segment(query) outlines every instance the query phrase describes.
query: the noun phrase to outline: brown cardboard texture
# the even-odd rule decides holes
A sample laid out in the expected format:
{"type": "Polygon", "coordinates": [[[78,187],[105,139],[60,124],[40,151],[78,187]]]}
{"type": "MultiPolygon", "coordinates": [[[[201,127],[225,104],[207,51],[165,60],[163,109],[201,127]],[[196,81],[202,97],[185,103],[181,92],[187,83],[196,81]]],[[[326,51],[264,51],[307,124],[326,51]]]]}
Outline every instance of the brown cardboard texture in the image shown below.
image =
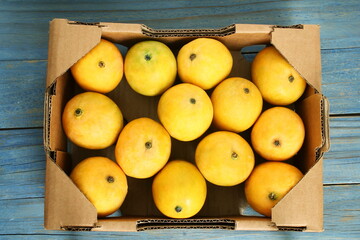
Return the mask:
{"type": "MultiPolygon", "coordinates": [[[[282,230],[323,231],[323,205],[322,164],[323,153],[329,149],[328,124],[328,101],[321,93],[321,67],[319,25],[298,25],[290,27],[267,25],[236,24],[220,29],[179,29],[157,30],[140,24],[102,23],[85,24],[64,19],[54,19],[50,24],[48,65],[44,109],[44,144],[46,155],[45,212],[45,229],[104,231],[134,231],[171,228],[209,228],[243,230],[282,230]],[[85,157],[97,155],[106,156],[114,160],[114,145],[104,150],[92,151],[77,147],[67,140],[61,125],[61,116],[65,103],[74,95],[81,90],[75,83],[69,70],[71,66],[94,47],[102,37],[128,48],[137,42],[148,39],[154,39],[165,43],[176,53],[182,45],[198,37],[211,37],[219,40],[225,44],[233,54],[234,66],[230,75],[251,79],[250,70],[251,63],[244,58],[241,53],[242,48],[253,45],[274,45],[280,52],[308,82],[307,91],[299,101],[294,104],[295,109],[303,119],[306,130],[305,142],[294,162],[306,175],[272,210],[272,218],[263,217],[246,211],[249,207],[245,200],[243,184],[232,187],[220,187],[208,183],[208,197],[202,210],[195,216],[189,219],[169,219],[160,213],[153,202],[151,192],[152,178],[143,180],[128,178],[129,191],[119,213],[99,220],[95,208],[68,177],[72,168],[85,157]]],[[[145,97],[134,92],[124,78],[117,88],[108,94],[119,106],[126,121],[141,117],[149,117],[158,121],[156,110],[159,97],[145,97]]],[[[172,150],[171,159],[185,159],[194,163],[194,152],[199,139],[191,142],[182,142],[172,139],[172,150]]]]}

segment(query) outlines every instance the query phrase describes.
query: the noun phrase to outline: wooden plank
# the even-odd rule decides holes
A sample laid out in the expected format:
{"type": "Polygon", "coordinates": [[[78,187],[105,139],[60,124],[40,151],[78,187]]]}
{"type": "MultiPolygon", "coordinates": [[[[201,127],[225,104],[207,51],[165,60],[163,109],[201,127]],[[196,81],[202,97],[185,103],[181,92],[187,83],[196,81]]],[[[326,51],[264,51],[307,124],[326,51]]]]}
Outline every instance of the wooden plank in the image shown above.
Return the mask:
{"type": "Polygon", "coordinates": [[[0,131],[0,199],[32,198],[37,197],[44,197],[45,167],[45,155],[42,138],[42,129],[20,129],[18,130],[4,130],[0,131]]]}
{"type": "Polygon", "coordinates": [[[214,238],[233,239],[237,238],[246,239],[253,239],[257,237],[264,237],[284,239],[313,239],[317,237],[323,239],[357,239],[360,235],[360,219],[358,215],[360,208],[359,204],[360,200],[360,185],[338,185],[336,186],[326,186],[324,189],[324,218],[325,232],[321,233],[280,232],[264,232],[246,231],[242,232],[223,230],[174,230],[121,233],[103,232],[82,232],[72,233],[60,231],[48,231],[43,229],[43,198],[32,198],[8,200],[0,200],[1,211],[0,220],[0,237],[26,234],[30,239],[40,236],[44,236],[51,237],[47,234],[51,234],[57,239],[67,239],[71,236],[77,239],[83,239],[87,237],[113,239],[117,238],[126,239],[168,239],[171,233],[171,239],[216,239],[214,238]]]}
{"type": "Polygon", "coordinates": [[[43,103],[45,88],[46,67],[47,61],[0,61],[0,77],[1,75],[0,88],[1,95],[0,102],[0,128],[13,128],[36,127],[43,127],[43,103]]]}
{"type": "Polygon", "coordinates": [[[354,48],[352,49],[339,49],[322,51],[322,75],[323,91],[324,95],[328,97],[330,102],[330,114],[349,114],[360,113],[360,83],[358,85],[360,73],[360,48],[354,48]]]}
{"type": "Polygon", "coordinates": [[[305,1],[245,1],[240,3],[234,0],[224,2],[214,1],[174,1],[120,1],[116,3],[111,1],[100,4],[93,1],[69,4],[55,4],[44,1],[27,1],[3,2],[0,7],[0,22],[2,26],[0,33],[0,60],[47,59],[48,22],[54,18],[67,18],[73,20],[88,22],[121,22],[142,23],[154,28],[219,28],[235,23],[247,23],[285,25],[302,24],[321,24],[321,41],[323,49],[346,48],[359,47],[360,31],[358,31],[358,11],[360,7],[357,0],[352,0],[339,2],[318,0],[314,1],[309,0],[305,1]]]}
{"type": "MultiPolygon", "coordinates": [[[[359,204],[360,200],[359,153],[359,102],[360,84],[353,84],[359,81],[359,44],[360,32],[358,27],[360,6],[358,0],[342,1],[325,1],[319,0],[293,1],[251,0],[241,1],[195,0],[189,1],[177,0],[161,1],[155,0],[121,1],[104,0],[101,4],[93,0],[79,1],[69,4],[62,1],[55,3],[40,0],[24,1],[12,0],[0,3],[0,93],[0,129],[15,129],[9,130],[0,130],[0,213],[0,239],[90,239],[95,238],[120,239],[255,239],[263,237],[281,239],[359,239],[360,233],[359,204]],[[196,230],[181,230],[153,231],[137,233],[95,233],[47,231],[43,229],[43,208],[45,159],[42,145],[43,89],[46,70],[46,61],[27,62],[22,60],[47,59],[47,45],[48,23],[54,16],[89,22],[105,21],[120,22],[139,22],[155,28],[198,28],[221,27],[234,23],[253,23],[287,25],[302,23],[320,24],[323,59],[323,92],[329,97],[331,105],[331,114],[353,114],[353,116],[332,117],[330,122],[331,130],[331,151],[325,154],[324,169],[325,233],[247,232],[196,230]],[[16,129],[17,128],[36,128],[34,129],[16,129]]],[[[243,50],[250,53],[259,49],[255,47],[243,50]]]]}
{"type": "Polygon", "coordinates": [[[353,117],[332,117],[330,120],[330,126],[331,146],[330,151],[325,154],[324,167],[324,183],[327,184],[356,183],[360,183],[360,179],[359,175],[360,169],[360,116],[355,116],[353,117]]]}

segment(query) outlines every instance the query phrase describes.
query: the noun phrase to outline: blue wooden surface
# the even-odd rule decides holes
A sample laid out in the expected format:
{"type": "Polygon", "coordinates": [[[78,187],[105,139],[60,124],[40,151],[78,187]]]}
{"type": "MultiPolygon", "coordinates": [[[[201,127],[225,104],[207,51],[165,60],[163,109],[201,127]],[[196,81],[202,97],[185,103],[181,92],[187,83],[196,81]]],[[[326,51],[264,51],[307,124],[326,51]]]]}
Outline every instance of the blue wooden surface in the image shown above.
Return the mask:
{"type": "MultiPolygon", "coordinates": [[[[249,1],[192,0],[140,1],[111,0],[101,1],[86,0],[78,1],[43,1],[39,0],[23,1],[10,0],[0,2],[0,239],[176,239],[256,239],[260,238],[277,239],[360,239],[360,87],[360,0],[338,1],[311,0],[305,1],[275,1],[271,0],[249,1]],[[66,18],[79,21],[94,22],[98,21],[143,23],[154,28],[212,28],[221,27],[234,23],[251,23],[289,25],[301,23],[321,25],[321,42],[323,81],[323,92],[329,98],[331,106],[330,133],[332,145],[324,160],[324,217],[325,231],[320,233],[272,232],[248,232],[209,230],[178,230],[154,231],[135,233],[113,233],[46,231],[43,227],[45,160],[42,142],[43,110],[43,98],[47,60],[48,22],[54,18],[66,18]]],[[[254,54],[252,47],[244,50],[246,57],[252,58],[254,54]]]]}

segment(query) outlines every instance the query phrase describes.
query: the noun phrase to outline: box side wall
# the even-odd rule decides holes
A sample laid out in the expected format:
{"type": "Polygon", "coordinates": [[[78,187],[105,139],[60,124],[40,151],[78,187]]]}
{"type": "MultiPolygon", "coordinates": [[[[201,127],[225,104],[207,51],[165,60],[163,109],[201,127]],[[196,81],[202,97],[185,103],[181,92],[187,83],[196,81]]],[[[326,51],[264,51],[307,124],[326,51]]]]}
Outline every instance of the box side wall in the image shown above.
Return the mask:
{"type": "Polygon", "coordinates": [[[205,37],[210,37],[218,40],[222,42],[231,50],[241,50],[243,47],[252,45],[265,44],[270,42],[271,33],[273,29],[271,25],[239,24],[230,25],[220,29],[151,29],[144,25],[133,24],[109,23],[101,23],[102,27],[102,36],[108,39],[122,44],[129,47],[140,41],[152,39],[153,40],[157,40],[163,42],[172,48],[179,48],[186,43],[196,38],[205,37]]]}
{"type": "MultiPolygon", "coordinates": [[[[67,147],[66,138],[61,129],[61,111],[68,97],[64,97],[68,92],[64,79],[71,79],[68,75],[70,66],[88,51],[99,41],[99,36],[98,26],[95,31],[93,26],[82,26],[78,28],[58,26],[51,31],[51,42],[59,41],[61,43],[54,43],[50,44],[52,50],[49,50],[49,60],[48,80],[48,84],[54,83],[53,79],[61,76],[56,84],[56,94],[51,103],[59,105],[53,107],[51,114],[49,147],[54,151],[66,151],[67,147]],[[55,60],[60,52],[70,44],[77,45],[83,45],[80,41],[74,43],[74,38],[80,39],[79,34],[91,35],[92,42],[87,45],[87,49],[83,48],[80,52],[70,57],[71,60],[64,62],[61,60],[55,60]],[[63,44],[68,34],[72,35],[67,44],[63,44]],[[57,37],[59,31],[68,32],[57,37]],[[91,27],[90,31],[86,30],[91,27]]],[[[47,212],[52,214],[47,214],[46,221],[50,221],[47,225],[53,228],[59,223],[63,224],[65,223],[76,226],[76,222],[68,221],[66,216],[60,214],[61,209],[58,204],[69,203],[73,201],[80,205],[89,204],[82,202],[81,197],[74,197],[64,193],[72,192],[63,189],[68,185],[74,185],[68,180],[63,180],[69,178],[63,173],[55,173],[59,170],[64,171],[60,168],[55,170],[52,162],[47,169],[47,175],[53,176],[46,179],[46,189],[54,188],[52,186],[58,186],[59,190],[51,190],[47,192],[46,200],[47,212]],[[65,199],[59,200],[58,195],[63,195],[65,199]],[[49,219],[55,219],[55,222],[49,219]]],[[[269,44],[272,28],[267,25],[263,26],[254,26],[249,25],[248,28],[241,26],[242,29],[238,31],[240,25],[236,25],[236,33],[218,38],[228,45],[232,50],[240,50],[243,46],[255,44],[269,44]],[[255,31],[260,28],[262,30],[258,33],[255,31]],[[249,39],[244,42],[243,38],[249,39]],[[251,30],[252,26],[255,30],[251,30]]],[[[125,26],[117,24],[109,28],[102,30],[102,36],[118,42],[122,39],[126,40],[129,46],[134,43],[134,38],[136,38],[135,42],[143,39],[150,38],[147,36],[143,37],[139,32],[139,25],[130,25],[123,29],[124,32],[117,32],[125,26]]],[[[100,231],[116,230],[127,231],[134,231],[133,220],[129,221],[123,221],[106,223],[108,227],[100,228],[96,229],[100,231]],[[120,224],[124,223],[127,227],[120,224]]],[[[156,38],[160,40],[167,42],[175,47],[180,45],[185,42],[189,41],[194,37],[172,37],[156,38]]],[[[97,220],[92,211],[89,216],[85,215],[80,217],[79,225],[90,226],[94,226],[97,220]]],[[[267,227],[269,219],[265,220],[255,218],[249,221],[261,230],[274,230],[274,227],[267,227]]],[[[235,69],[233,74],[240,74],[249,75],[248,67],[251,65],[247,62],[247,68],[241,70],[235,69]]],[[[246,229],[248,222],[240,217],[237,221],[245,225],[236,229],[240,230],[246,229]]],[[[76,209],[72,209],[69,214],[77,215],[76,209]]],[[[151,104],[150,112],[153,112],[153,105],[156,101],[151,104]]],[[[80,215],[84,212],[78,208],[80,215]]],[[[238,62],[242,62],[241,55],[238,62]]],[[[231,215],[235,212],[228,212],[231,215]]],[[[185,150],[190,148],[185,146],[185,150]]],[[[60,59],[64,59],[63,55],[60,59]]],[[[102,222],[100,219],[98,223],[102,222]]]]}

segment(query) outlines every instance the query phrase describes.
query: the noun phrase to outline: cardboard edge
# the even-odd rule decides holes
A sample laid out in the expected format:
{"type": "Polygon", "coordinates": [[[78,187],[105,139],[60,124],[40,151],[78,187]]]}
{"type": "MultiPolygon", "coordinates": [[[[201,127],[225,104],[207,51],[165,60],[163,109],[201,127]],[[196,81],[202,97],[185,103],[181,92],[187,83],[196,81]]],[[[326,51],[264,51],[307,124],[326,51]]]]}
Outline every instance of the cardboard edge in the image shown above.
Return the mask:
{"type": "Polygon", "coordinates": [[[277,231],[279,230],[276,225],[272,222],[270,218],[266,217],[261,217],[243,216],[239,216],[241,217],[231,218],[235,220],[235,230],[255,231],[277,231]]]}
{"type": "Polygon", "coordinates": [[[98,223],[98,227],[92,229],[92,231],[132,231],[130,232],[139,231],[144,231],[164,229],[210,229],[233,230],[260,231],[258,230],[267,231],[277,231],[278,229],[270,220],[269,218],[259,217],[240,216],[238,217],[206,218],[173,219],[163,218],[120,217],[103,219],[99,219],[98,223]]]}
{"type": "Polygon", "coordinates": [[[321,157],[324,153],[329,151],[331,146],[330,141],[330,126],[329,121],[330,121],[329,117],[330,109],[330,104],[328,98],[323,95],[322,96],[322,108],[321,106],[322,114],[322,130],[323,140],[324,140],[323,144],[319,149],[320,155],[321,157]]]}
{"type": "Polygon", "coordinates": [[[99,43],[101,38],[101,27],[97,25],[88,25],[80,24],[76,22],[72,22],[66,19],[53,19],[50,23],[48,45],[48,59],[47,70],[46,87],[48,88],[51,84],[55,82],[55,79],[63,74],[77,61],[99,43]],[[62,50],[66,49],[66,51],[62,50]]]}
{"type": "Polygon", "coordinates": [[[136,221],[136,227],[137,231],[142,231],[160,229],[214,229],[235,230],[235,220],[227,218],[223,218],[219,219],[215,218],[214,219],[206,218],[196,218],[178,219],[156,218],[150,219],[140,219],[136,221]]]}
{"type": "Polygon", "coordinates": [[[44,98],[44,129],[43,138],[46,157],[45,199],[44,216],[44,225],[45,229],[56,230],[61,230],[64,226],[73,225],[93,227],[97,220],[97,214],[95,208],[72,182],[66,174],[56,163],[57,158],[65,158],[66,153],[61,151],[63,147],[58,146],[53,149],[50,145],[50,134],[53,98],[56,97],[57,80],[77,61],[94,47],[97,45],[101,38],[101,30],[98,25],[86,26],[76,22],[72,22],[66,19],[53,19],[50,23],[48,46],[48,60],[46,80],[46,88],[44,98]],[[70,219],[67,216],[71,213],[75,212],[79,213],[78,209],[87,209],[79,214],[70,219]],[[71,196],[66,198],[64,192],[72,192],[71,196]],[[80,201],[73,201],[76,199],[80,199],[80,201]],[[64,203],[68,207],[63,207],[64,203]]]}
{"type": "Polygon", "coordinates": [[[310,231],[319,232],[323,231],[323,186],[322,182],[323,170],[323,158],[320,158],[318,161],[305,175],[293,189],[291,189],[279,203],[272,208],[272,220],[278,228],[303,227],[305,231],[310,231]],[[302,214],[296,214],[300,208],[302,214]]]}
{"type": "Polygon", "coordinates": [[[242,33],[242,34],[246,33],[259,34],[266,35],[269,37],[266,39],[270,40],[270,34],[273,30],[274,25],[253,24],[252,24],[235,24],[236,29],[236,33],[242,33]]]}
{"type": "Polygon", "coordinates": [[[174,219],[162,218],[120,217],[103,219],[99,219],[98,223],[98,227],[92,229],[92,231],[132,231],[130,232],[139,231],[144,231],[164,229],[210,229],[233,230],[258,231],[275,231],[280,230],[270,220],[269,218],[261,217],[240,216],[236,217],[206,218],[174,219]]]}
{"type": "Polygon", "coordinates": [[[320,25],[299,25],[303,27],[295,27],[291,28],[285,27],[274,26],[271,36],[271,44],[275,46],[276,48],[289,62],[309,84],[319,92],[321,92],[321,59],[320,36],[320,25]]]}
{"type": "MultiPolygon", "coordinates": [[[[97,223],[97,212],[95,208],[80,190],[75,185],[62,169],[48,156],[46,160],[45,195],[44,220],[44,228],[50,230],[63,230],[63,227],[68,226],[94,227],[97,223]],[[72,194],[63,194],[66,192],[72,194]]],[[[64,158],[68,157],[66,152],[56,152],[56,158],[64,158]]]]}

